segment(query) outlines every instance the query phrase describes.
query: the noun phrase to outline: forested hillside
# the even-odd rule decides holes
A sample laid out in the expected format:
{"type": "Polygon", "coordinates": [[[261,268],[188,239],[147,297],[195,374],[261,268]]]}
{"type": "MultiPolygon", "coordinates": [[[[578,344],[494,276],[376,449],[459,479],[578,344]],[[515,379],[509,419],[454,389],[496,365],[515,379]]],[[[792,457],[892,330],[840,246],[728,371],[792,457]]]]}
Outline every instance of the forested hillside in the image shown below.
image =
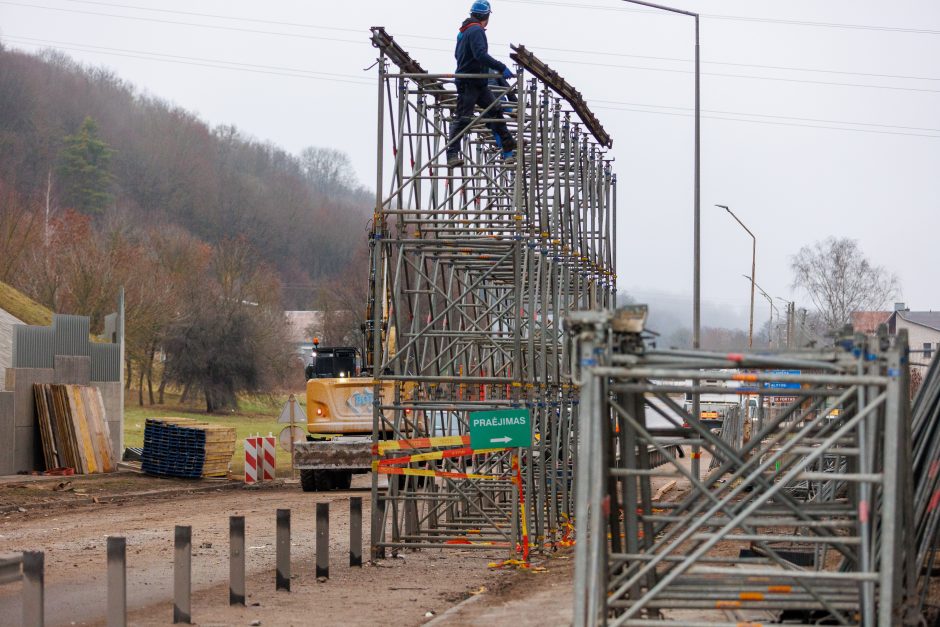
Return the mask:
{"type": "MultiPolygon", "coordinates": [[[[239,391],[266,391],[286,381],[293,371],[283,321],[284,309],[339,308],[352,290],[359,294],[366,276],[367,226],[371,215],[369,193],[355,181],[347,156],[335,150],[311,147],[297,157],[227,126],[211,126],[191,113],[139,90],[107,70],[83,67],[55,51],[32,55],[0,48],[0,278],[55,312],[90,314],[94,330],[100,330],[104,314],[114,310],[119,286],[127,290],[129,372],[144,402],[147,387],[151,403],[167,384],[204,395],[209,411],[234,406],[239,391]],[[164,366],[156,365],[156,354],[165,355],[164,366]]],[[[310,145],[316,144],[316,127],[297,131],[310,133],[310,145]]]]}
{"type": "MultiPolygon", "coordinates": [[[[82,68],[63,55],[48,52],[38,56],[0,49],[0,180],[24,198],[54,212],[72,208],[99,219],[118,213],[130,217],[138,226],[177,225],[208,244],[243,236],[290,285],[309,285],[312,279],[330,277],[347,268],[358,247],[364,246],[369,197],[353,178],[345,154],[313,148],[298,158],[272,145],[258,142],[228,126],[212,127],[189,112],[140,92],[107,70],[82,68]],[[81,136],[86,118],[95,129],[92,140],[100,141],[107,157],[97,180],[81,180],[81,165],[69,161],[70,137],[81,136]]],[[[308,307],[310,291],[290,290],[287,307],[308,307]]],[[[316,128],[309,128],[311,144],[316,144],[316,128]]]]}

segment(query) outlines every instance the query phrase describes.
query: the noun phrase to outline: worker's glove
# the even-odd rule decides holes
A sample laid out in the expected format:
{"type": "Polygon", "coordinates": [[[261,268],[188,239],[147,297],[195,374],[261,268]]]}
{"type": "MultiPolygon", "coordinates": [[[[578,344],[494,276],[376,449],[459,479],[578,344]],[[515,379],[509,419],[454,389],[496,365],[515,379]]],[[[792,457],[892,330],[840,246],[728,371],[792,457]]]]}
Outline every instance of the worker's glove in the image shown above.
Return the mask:
{"type": "Polygon", "coordinates": [[[502,73],[503,78],[508,81],[509,80],[515,76],[513,72],[508,68],[504,68],[504,69],[502,73]]]}

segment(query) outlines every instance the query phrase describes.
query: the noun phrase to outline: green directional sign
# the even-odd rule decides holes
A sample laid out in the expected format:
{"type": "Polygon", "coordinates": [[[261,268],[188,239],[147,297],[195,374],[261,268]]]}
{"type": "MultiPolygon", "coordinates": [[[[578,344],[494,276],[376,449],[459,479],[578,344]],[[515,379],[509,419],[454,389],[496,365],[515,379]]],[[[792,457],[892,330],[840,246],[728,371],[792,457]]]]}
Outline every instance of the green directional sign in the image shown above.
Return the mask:
{"type": "Polygon", "coordinates": [[[528,409],[508,409],[501,410],[469,412],[470,447],[474,450],[515,447],[531,447],[531,426],[530,413],[528,409]]]}

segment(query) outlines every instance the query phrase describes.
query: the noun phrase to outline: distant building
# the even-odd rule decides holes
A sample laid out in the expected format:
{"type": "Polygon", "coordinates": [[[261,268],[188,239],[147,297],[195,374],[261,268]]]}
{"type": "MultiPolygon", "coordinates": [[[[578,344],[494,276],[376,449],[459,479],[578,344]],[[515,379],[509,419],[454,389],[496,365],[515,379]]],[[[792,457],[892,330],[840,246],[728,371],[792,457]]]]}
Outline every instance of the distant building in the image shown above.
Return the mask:
{"type": "Polygon", "coordinates": [[[309,358],[313,347],[313,341],[315,334],[322,333],[324,325],[324,315],[322,311],[284,311],[288,322],[288,339],[296,353],[305,359],[309,358]]]}
{"type": "Polygon", "coordinates": [[[887,322],[892,313],[891,311],[862,311],[860,312],[853,312],[851,315],[852,325],[855,331],[871,335],[876,333],[879,326],[887,322]]]}
{"type": "Polygon", "coordinates": [[[919,369],[924,374],[940,348],[940,311],[912,311],[903,303],[896,303],[894,311],[887,320],[889,334],[893,335],[903,329],[907,330],[909,346],[911,351],[911,364],[919,369]]]}

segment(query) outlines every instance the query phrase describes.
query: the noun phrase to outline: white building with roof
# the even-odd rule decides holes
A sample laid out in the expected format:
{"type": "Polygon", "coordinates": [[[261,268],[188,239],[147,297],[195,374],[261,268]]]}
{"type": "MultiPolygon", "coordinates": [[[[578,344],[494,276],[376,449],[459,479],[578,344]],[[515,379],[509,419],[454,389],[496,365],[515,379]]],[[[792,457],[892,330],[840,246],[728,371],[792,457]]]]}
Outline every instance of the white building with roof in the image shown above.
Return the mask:
{"type": "Polygon", "coordinates": [[[940,311],[912,311],[906,307],[904,303],[896,303],[895,310],[890,316],[887,321],[889,333],[894,334],[903,329],[907,331],[909,344],[911,351],[911,364],[920,370],[925,375],[931,361],[940,350],[940,311]]]}

